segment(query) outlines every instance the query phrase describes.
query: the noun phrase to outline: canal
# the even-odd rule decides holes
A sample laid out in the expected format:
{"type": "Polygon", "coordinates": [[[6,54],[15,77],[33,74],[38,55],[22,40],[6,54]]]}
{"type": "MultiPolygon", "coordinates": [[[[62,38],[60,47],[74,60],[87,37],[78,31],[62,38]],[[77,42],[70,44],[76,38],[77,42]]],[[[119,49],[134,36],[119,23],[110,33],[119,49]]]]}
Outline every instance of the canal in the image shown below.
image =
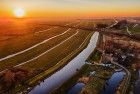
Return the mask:
{"type": "Polygon", "coordinates": [[[93,51],[95,48],[98,40],[99,32],[95,32],[92,36],[89,43],[87,47],[73,59],[64,67],[60,70],[55,73],[49,77],[47,78],[42,82],[38,85],[33,88],[29,93],[30,94],[47,94],[54,90],[55,89],[59,87],[64,83],[70,78],[77,72],[77,69],[79,69],[87,62],[85,62],[86,60],[93,51]]]}
{"type": "Polygon", "coordinates": [[[115,94],[116,90],[120,83],[123,79],[125,75],[125,72],[121,71],[120,72],[116,72],[112,75],[110,79],[109,78],[104,86],[102,92],[101,90],[101,94],[115,94]]]}

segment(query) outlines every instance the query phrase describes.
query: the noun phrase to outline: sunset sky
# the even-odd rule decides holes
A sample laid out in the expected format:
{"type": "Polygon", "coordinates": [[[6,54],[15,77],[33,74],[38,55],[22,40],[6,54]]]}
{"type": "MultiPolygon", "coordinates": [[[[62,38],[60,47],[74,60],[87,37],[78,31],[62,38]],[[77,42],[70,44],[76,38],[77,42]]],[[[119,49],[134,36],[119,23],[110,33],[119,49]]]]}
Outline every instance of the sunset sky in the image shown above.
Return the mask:
{"type": "Polygon", "coordinates": [[[87,17],[112,16],[140,16],[140,0],[0,0],[0,17],[14,17],[13,11],[18,8],[22,8],[25,12],[25,17],[87,17]]]}

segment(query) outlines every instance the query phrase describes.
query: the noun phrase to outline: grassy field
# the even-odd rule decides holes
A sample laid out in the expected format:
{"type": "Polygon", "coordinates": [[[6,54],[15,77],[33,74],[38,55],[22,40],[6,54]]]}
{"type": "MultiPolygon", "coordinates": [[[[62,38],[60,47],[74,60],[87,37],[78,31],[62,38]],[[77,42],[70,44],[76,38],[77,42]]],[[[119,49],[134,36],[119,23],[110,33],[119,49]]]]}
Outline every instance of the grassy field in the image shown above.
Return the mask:
{"type": "Polygon", "coordinates": [[[31,33],[37,32],[45,29],[49,28],[51,27],[46,24],[41,23],[27,20],[28,19],[24,20],[25,19],[21,20],[12,20],[14,21],[10,20],[7,20],[7,21],[3,19],[3,22],[0,18],[0,24],[1,22],[0,27],[0,35],[3,36],[1,35],[5,36],[3,35],[16,36],[25,35],[31,33]]]}
{"type": "MultiPolygon", "coordinates": [[[[74,20],[72,21],[48,21],[40,22],[38,21],[34,23],[32,21],[26,24],[22,23],[27,23],[21,21],[22,24],[17,24],[9,23],[12,25],[9,25],[6,30],[3,24],[0,27],[0,32],[3,31],[0,35],[1,36],[0,41],[0,58],[2,58],[15,53],[22,51],[31,47],[37,44],[54,36],[58,35],[60,35],[56,37],[31,49],[19,54],[9,58],[2,60],[0,60],[0,71],[5,70],[5,69],[14,67],[28,71],[28,75],[26,75],[26,79],[24,79],[15,85],[15,92],[19,92],[21,88],[25,88],[29,86],[33,86],[39,83],[37,81],[41,81],[56,71],[60,69],[64,66],[81,51],[85,48],[89,41],[91,36],[94,32],[92,31],[95,27],[96,23],[98,23],[98,19],[97,21],[83,20],[74,20]],[[69,29],[70,25],[73,28],[68,31],[68,32],[61,35],[64,32],[69,29]],[[17,87],[20,83],[21,87],[17,87]]],[[[86,69],[84,74],[86,75],[87,71],[86,69]]],[[[98,57],[98,52],[97,54],[97,59],[98,57]]]]}
{"type": "Polygon", "coordinates": [[[78,71],[78,72],[65,83],[60,87],[52,92],[51,94],[66,94],[71,87],[73,87],[77,82],[78,84],[78,80],[82,77],[88,77],[91,71],[96,71],[95,75],[89,78],[91,79],[87,82],[89,83],[86,83],[84,88],[82,89],[81,93],[78,94],[100,94],[101,90],[102,90],[104,85],[105,85],[106,81],[106,79],[107,79],[112,75],[113,71],[111,70],[106,70],[102,67],[95,66],[85,65],[78,71]]]}
{"type": "Polygon", "coordinates": [[[79,33],[74,36],[68,40],[66,41],[62,44],[53,49],[46,53],[42,56],[37,59],[27,63],[21,66],[20,67],[29,71],[30,72],[30,76],[41,71],[47,70],[49,68],[53,66],[58,63],[58,62],[64,58],[69,54],[73,52],[72,51],[76,50],[83,41],[83,39],[85,39],[88,35],[90,32],[88,31],[80,30],[79,33]]]}
{"type": "Polygon", "coordinates": [[[77,32],[76,31],[75,29],[69,29],[68,32],[67,32],[64,34],[54,38],[36,47],[23,53],[10,58],[2,61],[0,61],[0,67],[1,67],[0,71],[1,71],[7,68],[10,68],[17,65],[18,64],[19,64],[34,58],[41,54],[42,53],[48,50],[56,45],[60,43],[77,32]]]}
{"type": "Polygon", "coordinates": [[[80,30],[79,31],[77,34],[66,41],[61,45],[52,50],[39,58],[37,58],[39,59],[32,62],[28,62],[28,63],[21,66],[19,67],[27,70],[31,73],[30,74],[27,78],[26,81],[27,83],[25,86],[17,87],[15,91],[13,92],[17,92],[21,90],[19,89],[23,89],[28,88],[27,84],[33,86],[34,85],[36,85],[38,81],[43,79],[45,78],[57,70],[62,67],[72,58],[80,52],[78,51],[80,51],[84,48],[85,48],[88,43],[90,38],[93,33],[93,32],[91,33],[90,31],[80,30]],[[74,46],[76,42],[77,46],[74,46]],[[83,42],[84,41],[84,44],[82,44],[83,42]],[[83,39],[84,37],[84,40],[81,40],[83,39]],[[80,49],[79,47],[80,45],[80,49]],[[40,62],[41,61],[43,62],[40,62]]]}
{"type": "Polygon", "coordinates": [[[90,80],[82,90],[80,94],[100,94],[102,90],[104,85],[105,85],[106,81],[105,79],[110,77],[111,76],[113,72],[108,70],[99,70],[101,71],[96,71],[95,76],[94,74],[94,78],[93,76],[90,80]]]}
{"type": "MultiPolygon", "coordinates": [[[[43,79],[47,77],[64,66],[73,58],[84,49],[87,45],[90,39],[90,38],[94,32],[87,30],[78,29],[74,28],[69,29],[69,27],[64,26],[70,21],[61,22],[61,23],[53,21],[51,22],[35,22],[35,23],[31,21],[31,22],[23,24],[24,22],[21,21],[22,24],[10,22],[9,24],[9,21],[5,23],[0,25],[1,34],[0,35],[1,36],[0,41],[0,71],[2,71],[6,69],[19,68],[28,71],[28,73],[25,78],[17,83],[15,83],[15,92],[22,88],[24,88],[29,85],[36,85],[39,80],[42,80],[43,75],[43,79]],[[23,86],[23,82],[27,83],[26,85],[24,84],[23,86]],[[21,87],[17,87],[20,83],[21,87]],[[51,37],[55,37],[51,39],[50,39],[51,37]],[[49,40],[47,41],[46,41],[48,38],[49,40]],[[42,42],[45,41],[47,42],[42,42]],[[20,54],[15,54],[18,53],[20,54]]],[[[80,27],[89,25],[88,24],[88,22],[83,21],[80,27]]],[[[79,21],[75,23],[75,21],[73,21],[75,25],[79,24],[79,21]]]]}
{"type": "Polygon", "coordinates": [[[18,37],[5,41],[1,41],[0,44],[0,58],[1,58],[10,54],[12,54],[28,48],[40,42],[42,42],[42,41],[51,37],[59,34],[67,30],[67,28],[63,28],[59,27],[60,28],[53,28],[47,31],[42,32],[38,33],[33,33],[21,36],[16,36],[18,37]]]}
{"type": "Polygon", "coordinates": [[[101,59],[102,53],[96,49],[92,52],[92,54],[88,57],[87,61],[92,63],[97,62],[95,63],[99,63],[100,59],[101,59]]]}
{"type": "Polygon", "coordinates": [[[55,72],[56,71],[63,67],[64,66],[73,58],[85,48],[89,42],[90,39],[93,33],[90,33],[84,41],[80,46],[79,48],[78,48],[74,51],[61,60],[54,66],[43,72],[29,80],[28,82],[30,86],[34,86],[34,84],[35,84],[42,79],[43,80],[44,79],[55,72]]]}

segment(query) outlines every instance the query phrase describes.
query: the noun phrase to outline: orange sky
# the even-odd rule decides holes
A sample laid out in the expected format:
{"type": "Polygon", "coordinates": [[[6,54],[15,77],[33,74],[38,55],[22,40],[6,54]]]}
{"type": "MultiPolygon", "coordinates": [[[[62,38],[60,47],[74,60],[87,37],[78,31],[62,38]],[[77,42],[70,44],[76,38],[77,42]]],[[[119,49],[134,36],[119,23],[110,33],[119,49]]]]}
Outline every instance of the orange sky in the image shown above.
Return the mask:
{"type": "Polygon", "coordinates": [[[140,0],[0,0],[0,7],[1,5],[0,12],[0,17],[14,17],[13,12],[16,8],[20,8],[24,9],[26,13],[25,17],[95,17],[102,16],[100,17],[109,16],[140,16],[140,0]]]}

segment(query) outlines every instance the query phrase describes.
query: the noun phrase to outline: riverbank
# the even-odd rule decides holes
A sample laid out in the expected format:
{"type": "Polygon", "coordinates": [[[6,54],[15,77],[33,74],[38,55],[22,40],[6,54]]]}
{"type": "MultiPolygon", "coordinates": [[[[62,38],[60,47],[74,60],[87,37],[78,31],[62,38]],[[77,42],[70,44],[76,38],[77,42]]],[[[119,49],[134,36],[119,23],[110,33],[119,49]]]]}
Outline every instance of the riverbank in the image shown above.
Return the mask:
{"type": "MultiPolygon", "coordinates": [[[[98,93],[102,90],[104,85],[106,82],[106,80],[110,78],[114,71],[114,69],[108,67],[108,68],[102,66],[94,65],[86,64],[79,70],[76,71],[78,72],[65,83],[60,87],[53,91],[52,94],[66,94],[73,91],[74,93],[74,90],[70,90],[79,83],[79,79],[81,84],[82,83],[84,83],[85,84],[82,90],[81,92],[80,90],[81,93],[86,92],[87,92],[87,91],[91,93],[93,88],[95,91],[96,89],[96,93],[95,94],[98,92],[98,93]],[[83,79],[83,80],[81,83],[81,79],[83,79]],[[91,87],[90,89],[87,87],[91,87]],[[89,80],[89,81],[86,80],[90,79],[89,80]],[[94,76],[91,76],[92,75],[94,76]],[[97,80],[99,81],[96,81],[97,80]]],[[[89,56],[86,60],[86,61],[94,64],[94,62],[100,61],[101,57],[102,54],[95,48],[94,50],[89,56]],[[97,57],[96,59],[94,58],[97,57]]],[[[97,43],[97,46],[101,46],[102,41],[99,40],[103,38],[100,36],[99,35],[99,39],[97,43]]],[[[77,92],[76,94],[78,94],[77,92]]]]}
{"type": "Polygon", "coordinates": [[[52,75],[44,80],[44,82],[42,82],[29,92],[29,94],[44,94],[48,93],[47,94],[54,90],[54,89],[58,88],[69,79],[74,75],[77,71],[78,70],[86,63],[85,61],[95,48],[98,40],[98,37],[99,33],[97,32],[95,32],[92,37],[91,36],[90,42],[86,48],[74,58],[65,66],[63,68],[52,75]]]}
{"type": "Polygon", "coordinates": [[[85,74],[88,68],[88,65],[85,65],[79,70],[76,71],[78,72],[65,83],[63,85],[52,92],[50,93],[53,94],[66,94],[66,91],[67,93],[70,88],[71,87],[76,83],[77,83],[77,82],[79,78],[80,77],[84,74],[85,74]]]}
{"type": "Polygon", "coordinates": [[[110,80],[111,75],[114,73],[114,69],[107,67],[109,68],[106,68],[102,66],[99,67],[95,66],[94,65],[95,70],[94,71],[96,72],[95,75],[93,75],[90,79],[90,80],[85,86],[82,90],[80,94],[100,94],[101,92],[104,88],[104,85],[108,82],[106,82],[109,78],[110,80]]]}
{"type": "MultiPolygon", "coordinates": [[[[59,89],[55,90],[52,94],[69,94],[69,91],[76,91],[77,88],[74,89],[76,90],[73,90],[75,86],[79,83],[79,79],[83,79],[84,86],[83,84],[81,91],[78,92],[81,94],[91,94],[89,93],[97,94],[101,93],[104,94],[108,94],[110,92],[111,92],[110,94],[115,94],[113,93],[121,94],[125,94],[127,89],[129,85],[131,75],[129,71],[124,67],[118,63],[114,62],[110,59],[110,55],[105,53],[104,54],[102,58],[102,60],[99,59],[101,59],[101,57],[99,53],[100,48],[98,46],[98,52],[97,49],[93,51],[87,61],[90,61],[90,67],[87,67],[87,69],[83,69],[79,70],[79,72],[64,84],[59,89]],[[91,73],[91,66],[93,69],[93,64],[95,69],[93,70],[92,69],[92,73],[93,71],[96,73],[91,77],[88,75],[91,73]],[[104,60],[107,60],[107,62],[104,62],[104,60]],[[102,62],[99,63],[100,60],[102,62]],[[108,61],[109,59],[110,63],[108,61]]],[[[106,39],[104,38],[103,37],[104,41],[102,42],[101,40],[100,43],[106,42],[105,41],[106,39]]],[[[100,45],[101,48],[101,44],[100,45]]],[[[76,94],[78,94],[77,92],[76,94]]]]}
{"type": "Polygon", "coordinates": [[[36,82],[39,82],[37,81],[42,80],[48,76],[52,74],[56,71],[60,69],[68,63],[66,62],[68,62],[73,58],[85,48],[89,42],[89,40],[93,34],[93,32],[89,34],[82,44],[81,47],[80,47],[74,51],[66,57],[60,61],[54,66],[40,74],[29,80],[29,84],[30,86],[34,86],[36,82]]]}
{"type": "Polygon", "coordinates": [[[89,81],[85,81],[83,80],[82,82],[80,81],[82,83],[86,84],[85,85],[82,90],[80,94],[84,94],[84,92],[88,92],[87,94],[91,93],[93,89],[95,90],[94,94],[98,94],[103,88],[103,87],[106,82],[106,80],[110,78],[113,73],[113,69],[109,70],[107,69],[108,70],[103,70],[106,68],[101,67],[101,66],[99,67],[87,64],[86,64],[79,70],[78,70],[76,74],[59,88],[58,89],[53,91],[51,94],[67,94],[76,83],[79,83],[79,81],[80,79],[89,78],[89,81]],[[96,74],[91,74],[94,72],[92,71],[96,71],[94,73],[96,74]]]}
{"type": "Polygon", "coordinates": [[[90,33],[86,39],[84,41],[79,48],[74,51],[65,58],[60,61],[54,66],[47,70],[43,72],[31,79],[30,79],[27,81],[25,86],[19,86],[14,90],[17,90],[12,93],[18,92],[27,88],[30,89],[28,90],[24,90],[27,91],[31,91],[29,90],[31,89],[33,89],[31,88],[40,83],[40,81],[44,80],[44,79],[54,73],[58,70],[60,69],[68,63],[65,63],[71,60],[71,58],[72,58],[76,56],[76,55],[82,51],[82,49],[84,49],[87,45],[89,43],[90,37],[94,34],[92,33],[94,32],[90,33]]]}

